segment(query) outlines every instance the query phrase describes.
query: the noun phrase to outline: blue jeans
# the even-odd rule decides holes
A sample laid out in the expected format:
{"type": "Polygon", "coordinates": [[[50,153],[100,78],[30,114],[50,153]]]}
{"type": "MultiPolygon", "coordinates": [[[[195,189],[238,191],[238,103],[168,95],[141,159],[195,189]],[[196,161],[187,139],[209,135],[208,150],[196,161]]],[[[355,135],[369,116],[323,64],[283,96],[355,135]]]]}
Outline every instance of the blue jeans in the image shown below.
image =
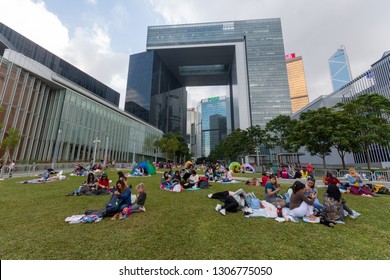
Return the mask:
{"type": "Polygon", "coordinates": [[[317,197],[314,202],[313,207],[319,210],[322,210],[323,208],[323,206],[319,201],[317,197]]]}

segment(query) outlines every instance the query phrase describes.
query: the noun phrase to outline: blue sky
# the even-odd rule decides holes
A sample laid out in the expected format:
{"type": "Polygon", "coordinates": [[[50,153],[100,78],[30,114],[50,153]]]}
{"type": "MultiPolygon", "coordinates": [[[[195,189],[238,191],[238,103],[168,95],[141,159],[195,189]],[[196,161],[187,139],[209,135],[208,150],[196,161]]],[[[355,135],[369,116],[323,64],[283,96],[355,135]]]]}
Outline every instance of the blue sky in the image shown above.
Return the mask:
{"type": "MultiPolygon", "coordinates": [[[[354,78],[369,69],[370,65],[379,59],[385,51],[390,50],[390,38],[388,29],[390,25],[390,0],[344,0],[340,1],[328,0],[315,1],[309,0],[92,0],[0,0],[0,21],[86,72],[121,93],[121,105],[124,100],[129,59],[130,54],[145,51],[147,26],[154,25],[251,19],[258,18],[281,18],[286,54],[295,53],[303,57],[310,101],[320,96],[331,93],[332,89],[329,72],[328,59],[340,45],[345,45],[354,78]]],[[[191,106],[199,99],[207,96],[224,94],[224,89],[189,88],[191,106]]]]}

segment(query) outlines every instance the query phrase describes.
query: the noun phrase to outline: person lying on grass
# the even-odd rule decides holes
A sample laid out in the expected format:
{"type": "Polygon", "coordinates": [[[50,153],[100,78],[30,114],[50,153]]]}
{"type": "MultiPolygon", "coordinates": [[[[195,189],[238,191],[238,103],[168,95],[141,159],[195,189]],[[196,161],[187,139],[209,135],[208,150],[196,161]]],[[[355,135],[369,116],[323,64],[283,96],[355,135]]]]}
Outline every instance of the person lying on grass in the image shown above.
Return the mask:
{"type": "Polygon", "coordinates": [[[213,194],[209,194],[207,198],[214,199],[218,199],[223,202],[224,202],[224,205],[218,204],[216,205],[215,210],[225,216],[226,212],[230,212],[234,213],[245,208],[245,199],[247,195],[243,189],[240,189],[235,192],[229,191],[227,191],[217,192],[213,194]]]}

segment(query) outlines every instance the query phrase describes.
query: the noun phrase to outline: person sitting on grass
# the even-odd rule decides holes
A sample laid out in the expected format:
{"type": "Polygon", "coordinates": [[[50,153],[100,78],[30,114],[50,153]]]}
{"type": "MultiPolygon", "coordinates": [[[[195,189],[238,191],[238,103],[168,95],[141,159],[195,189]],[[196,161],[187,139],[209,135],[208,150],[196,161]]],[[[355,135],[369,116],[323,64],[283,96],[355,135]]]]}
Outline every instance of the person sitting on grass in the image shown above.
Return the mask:
{"type": "Polygon", "coordinates": [[[308,198],[305,194],[305,188],[306,190],[305,184],[299,181],[295,181],[292,187],[293,191],[290,198],[290,214],[294,217],[305,217],[309,219],[310,220],[314,220],[318,218],[313,214],[313,209],[314,209],[313,205],[316,198],[317,198],[317,194],[311,193],[308,198]]]}
{"type": "Polygon", "coordinates": [[[119,212],[115,213],[111,220],[122,219],[124,218],[123,211],[123,210],[129,206],[132,206],[131,199],[131,194],[130,185],[128,188],[126,185],[123,181],[119,180],[118,180],[116,184],[116,188],[114,192],[114,196],[115,194],[120,202],[119,208],[119,212]]]}
{"type": "Polygon", "coordinates": [[[245,199],[247,195],[243,189],[240,189],[235,192],[230,191],[226,191],[218,192],[213,194],[209,194],[207,198],[214,199],[218,199],[225,203],[223,204],[225,205],[218,204],[216,205],[215,210],[221,214],[225,216],[227,211],[228,212],[232,212],[233,213],[238,211],[244,209],[245,205],[245,199]]]}
{"type": "Polygon", "coordinates": [[[342,189],[346,190],[348,188],[349,184],[346,182],[341,182],[334,173],[330,172],[327,172],[323,179],[324,184],[328,186],[329,185],[335,185],[342,189]]]}
{"type": "Polygon", "coordinates": [[[265,172],[262,173],[261,184],[264,188],[266,184],[269,180],[269,177],[267,173],[265,172]]]}
{"type": "Polygon", "coordinates": [[[346,204],[346,202],[341,193],[339,188],[336,185],[332,184],[327,187],[326,193],[324,195],[324,208],[322,212],[325,219],[331,222],[344,224],[345,213],[346,211],[353,220],[362,214],[350,209],[346,204]]]}
{"type": "Polygon", "coordinates": [[[77,190],[77,195],[88,194],[92,193],[97,187],[97,180],[93,173],[91,172],[90,172],[87,177],[86,181],[84,181],[83,185],[79,187],[78,192],[77,190]]]}
{"type": "Polygon", "coordinates": [[[277,183],[277,179],[275,175],[271,175],[268,182],[266,183],[265,188],[265,195],[266,201],[272,204],[276,207],[281,206],[279,207],[283,207],[287,206],[285,200],[278,194],[280,193],[282,189],[280,185],[280,184],[277,183]]]}
{"type": "Polygon", "coordinates": [[[191,174],[187,180],[188,184],[185,185],[184,188],[191,188],[195,186],[196,186],[196,185],[199,180],[199,175],[197,175],[197,173],[195,169],[194,168],[191,172],[191,174]]]}
{"type": "Polygon", "coordinates": [[[353,168],[349,168],[349,173],[347,174],[347,178],[349,181],[349,191],[351,194],[367,196],[373,197],[375,196],[363,182],[363,180],[360,174],[356,172],[357,171],[353,168]]]}
{"type": "Polygon", "coordinates": [[[160,181],[160,188],[164,190],[170,190],[172,188],[172,184],[171,179],[169,176],[168,172],[166,170],[163,174],[163,175],[160,181]]]}
{"type": "Polygon", "coordinates": [[[132,205],[132,212],[144,212],[146,211],[145,206],[146,197],[147,195],[145,191],[145,187],[143,183],[139,183],[135,188],[137,192],[137,198],[136,203],[132,205]]]}
{"type": "MultiPolygon", "coordinates": [[[[310,197],[311,194],[317,194],[318,192],[317,188],[315,186],[315,180],[313,177],[309,176],[307,179],[305,186],[305,192],[304,192],[307,197],[310,197]]],[[[319,201],[317,197],[314,201],[313,207],[319,211],[323,209],[323,206],[319,201]]]]}
{"type": "Polygon", "coordinates": [[[97,182],[97,186],[98,194],[107,194],[108,192],[109,186],[110,180],[109,182],[108,175],[105,173],[104,172],[100,178],[99,178],[97,182]]]}
{"type": "Polygon", "coordinates": [[[226,183],[227,182],[232,182],[234,179],[230,170],[226,169],[224,173],[224,175],[221,179],[221,181],[226,183]]]}
{"type": "Polygon", "coordinates": [[[180,175],[180,172],[177,170],[176,170],[172,178],[171,179],[172,185],[174,185],[178,183],[180,184],[182,183],[182,179],[180,175]]]}

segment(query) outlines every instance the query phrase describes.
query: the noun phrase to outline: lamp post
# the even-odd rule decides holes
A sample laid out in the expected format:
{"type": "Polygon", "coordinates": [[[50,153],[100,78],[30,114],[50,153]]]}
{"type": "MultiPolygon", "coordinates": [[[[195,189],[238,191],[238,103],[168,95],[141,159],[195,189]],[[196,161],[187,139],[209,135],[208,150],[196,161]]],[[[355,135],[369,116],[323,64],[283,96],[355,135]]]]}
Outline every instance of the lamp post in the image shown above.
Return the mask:
{"type": "Polygon", "coordinates": [[[52,169],[56,169],[57,159],[58,161],[59,148],[62,134],[62,130],[60,129],[59,128],[57,135],[56,144],[55,142],[54,154],[52,159],[52,163],[51,167],[52,169]]]}
{"type": "Polygon", "coordinates": [[[105,147],[104,160],[103,167],[107,167],[106,164],[107,160],[108,146],[108,142],[109,138],[107,136],[106,138],[106,143],[105,147]]]}
{"type": "Polygon", "coordinates": [[[95,164],[96,152],[97,148],[97,144],[101,142],[98,138],[97,136],[96,139],[92,142],[95,144],[94,149],[93,159],[93,163],[92,166],[96,165],[95,164]]]}

